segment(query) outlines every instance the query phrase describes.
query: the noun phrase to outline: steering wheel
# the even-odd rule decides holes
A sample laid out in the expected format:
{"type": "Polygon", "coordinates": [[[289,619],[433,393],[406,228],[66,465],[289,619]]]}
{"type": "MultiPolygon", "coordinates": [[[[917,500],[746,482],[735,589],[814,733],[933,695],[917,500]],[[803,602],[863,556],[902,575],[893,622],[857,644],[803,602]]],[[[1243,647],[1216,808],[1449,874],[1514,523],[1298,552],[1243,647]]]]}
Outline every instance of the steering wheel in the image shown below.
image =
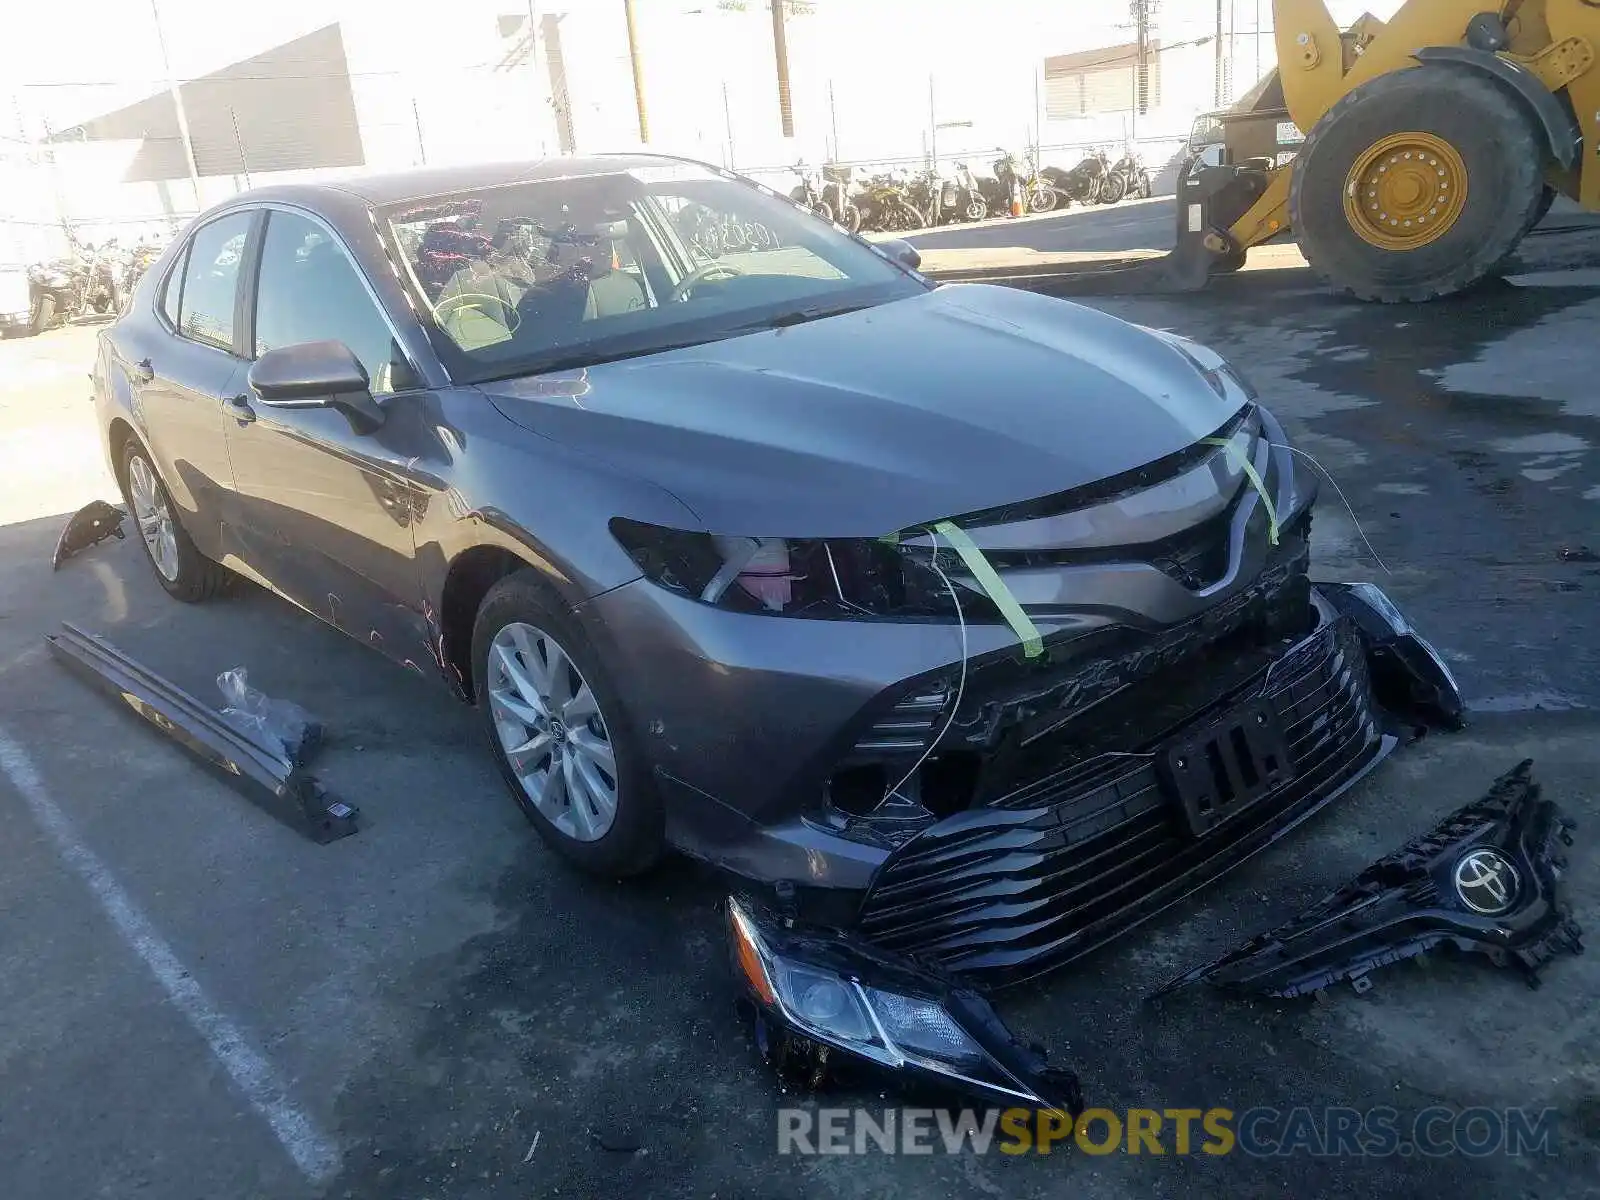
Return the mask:
{"type": "Polygon", "coordinates": [[[745,274],[742,270],[730,264],[719,262],[714,262],[702,266],[692,271],[673,287],[668,297],[668,303],[685,302],[697,284],[712,280],[738,277],[745,274]]]}
{"type": "Polygon", "coordinates": [[[491,320],[495,319],[487,306],[492,305],[500,310],[504,317],[497,322],[505,327],[508,334],[515,334],[521,322],[521,316],[516,307],[497,295],[482,293],[457,293],[438,301],[434,306],[435,321],[443,328],[448,309],[451,313],[458,307],[475,309],[491,320]]]}

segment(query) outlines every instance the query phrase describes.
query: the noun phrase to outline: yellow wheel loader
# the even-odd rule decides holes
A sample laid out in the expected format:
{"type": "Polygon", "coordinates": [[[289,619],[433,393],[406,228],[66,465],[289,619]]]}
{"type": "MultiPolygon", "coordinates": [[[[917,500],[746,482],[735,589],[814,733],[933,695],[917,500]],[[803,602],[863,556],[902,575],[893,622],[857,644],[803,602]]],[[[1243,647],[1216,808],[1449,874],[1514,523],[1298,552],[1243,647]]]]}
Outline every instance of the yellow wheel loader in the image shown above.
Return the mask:
{"type": "Polygon", "coordinates": [[[1361,299],[1384,302],[1420,301],[1455,293],[1496,272],[1560,193],[1600,212],[1600,0],[1407,0],[1387,23],[1368,15],[1341,32],[1320,0],[1272,0],[1280,69],[1276,85],[1261,90],[1259,99],[1287,110],[1286,154],[1231,162],[1197,154],[1178,184],[1178,242],[1166,270],[1179,287],[1199,287],[1209,275],[1238,269],[1250,247],[1291,231],[1313,271],[1361,299]]]}

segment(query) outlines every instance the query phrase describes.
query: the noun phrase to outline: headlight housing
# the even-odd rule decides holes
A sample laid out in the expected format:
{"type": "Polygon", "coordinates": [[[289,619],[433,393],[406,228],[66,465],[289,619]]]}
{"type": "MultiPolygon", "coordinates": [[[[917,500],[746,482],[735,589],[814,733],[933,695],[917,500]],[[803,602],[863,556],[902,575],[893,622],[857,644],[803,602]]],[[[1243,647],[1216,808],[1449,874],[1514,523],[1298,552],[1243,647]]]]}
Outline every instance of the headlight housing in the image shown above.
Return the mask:
{"type": "Polygon", "coordinates": [[[1076,1119],[1083,1107],[1080,1084],[1072,1071],[1048,1066],[1043,1051],[1017,1042],[983,997],[942,977],[836,933],[798,933],[757,917],[754,908],[730,897],[727,907],[731,953],[746,1009],[753,1009],[757,1042],[766,1058],[781,1070],[800,1067],[810,1086],[820,1086],[838,1054],[890,1071],[907,1071],[990,1100],[1054,1111],[1076,1119]]]}
{"type": "MultiPolygon", "coordinates": [[[[726,536],[672,529],[623,518],[613,518],[609,529],[646,577],[654,583],[704,603],[736,611],[829,619],[895,618],[954,619],[957,610],[950,586],[932,566],[933,554],[924,547],[871,538],[820,539],[726,536]]],[[[964,587],[958,594],[962,617],[968,620],[995,620],[992,602],[981,593],[964,587]]]]}
{"type": "Polygon", "coordinates": [[[1447,729],[1460,729],[1464,724],[1465,705],[1454,674],[1435,646],[1413,628],[1409,620],[1378,586],[1369,582],[1349,583],[1318,583],[1317,590],[1334,609],[1354,622],[1368,650],[1374,689],[1381,704],[1392,712],[1447,729]]]}

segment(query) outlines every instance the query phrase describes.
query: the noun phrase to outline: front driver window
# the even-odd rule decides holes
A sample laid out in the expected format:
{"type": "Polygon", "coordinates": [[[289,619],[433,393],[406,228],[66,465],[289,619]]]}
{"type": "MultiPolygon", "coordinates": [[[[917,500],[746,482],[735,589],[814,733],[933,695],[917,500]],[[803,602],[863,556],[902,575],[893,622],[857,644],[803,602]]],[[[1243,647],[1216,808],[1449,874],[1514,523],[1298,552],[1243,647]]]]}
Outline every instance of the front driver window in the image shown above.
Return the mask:
{"type": "Polygon", "coordinates": [[[275,210],[270,212],[262,248],[256,307],[254,352],[257,357],[269,350],[312,341],[337,340],[344,344],[366,368],[373,394],[382,395],[417,385],[389,326],[346,253],[322,226],[296,214],[275,210]]]}

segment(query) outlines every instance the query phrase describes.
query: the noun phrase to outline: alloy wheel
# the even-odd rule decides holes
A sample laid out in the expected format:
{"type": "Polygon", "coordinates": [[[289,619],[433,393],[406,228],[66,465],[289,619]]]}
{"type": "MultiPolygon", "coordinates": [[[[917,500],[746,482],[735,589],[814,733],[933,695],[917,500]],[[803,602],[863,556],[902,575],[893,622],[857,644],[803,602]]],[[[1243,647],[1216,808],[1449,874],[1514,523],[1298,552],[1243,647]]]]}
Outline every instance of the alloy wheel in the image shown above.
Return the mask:
{"type": "Polygon", "coordinates": [[[496,633],[488,653],[488,699],[493,722],[508,763],[532,806],[562,834],[581,842],[597,841],[611,829],[617,813],[618,777],[612,740],[595,695],[569,655],[550,634],[532,625],[515,621],[496,633]]]}
{"type": "Polygon", "coordinates": [[[135,455],[128,460],[129,497],[134,516],[152,562],[162,577],[170,583],[176,581],[179,570],[178,554],[173,520],[165,493],[148,462],[141,456],[135,455]]]}

